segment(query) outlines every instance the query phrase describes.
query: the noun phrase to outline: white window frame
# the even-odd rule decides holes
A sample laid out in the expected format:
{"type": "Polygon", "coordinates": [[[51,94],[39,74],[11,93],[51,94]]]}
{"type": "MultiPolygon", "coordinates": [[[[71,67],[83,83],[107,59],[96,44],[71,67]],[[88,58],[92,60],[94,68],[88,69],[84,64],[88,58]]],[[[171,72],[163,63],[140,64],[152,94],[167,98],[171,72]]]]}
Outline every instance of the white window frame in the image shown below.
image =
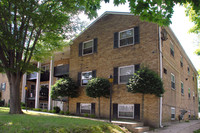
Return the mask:
{"type": "Polygon", "coordinates": [[[181,56],[180,61],[182,64],[181,68],[182,66],[183,68],[183,57],[184,56],[180,55],[181,56]]]}
{"type": "Polygon", "coordinates": [[[193,90],[193,100],[195,100],[195,92],[193,90]]]}
{"type": "Polygon", "coordinates": [[[183,83],[183,88],[182,87],[181,85],[181,88],[181,94],[184,95],[184,86],[183,82],[181,80],[181,84],[182,86],[183,83]],[[183,92],[182,94],[182,89],[183,89],[183,92]]]}
{"type": "MultiPolygon", "coordinates": [[[[173,82],[175,84],[175,76],[172,72],[171,75],[172,76],[173,75],[174,77],[174,81],[172,81],[172,77],[171,77],[171,82],[173,82]]],[[[170,83],[171,88],[174,90],[176,89],[176,85],[175,85],[175,89],[174,87],[173,89],[170,83]]]]}
{"type": "Polygon", "coordinates": [[[170,39],[170,56],[171,54],[171,48],[173,52],[175,55],[174,45],[172,41],[170,39]],[[171,46],[172,46],[173,47],[171,47],[171,46]],[[174,49],[172,49],[172,48],[173,48],[174,49]]]}
{"type": "Polygon", "coordinates": [[[188,70],[188,75],[190,75],[190,66],[188,64],[187,72],[188,70]]]}
{"type": "MultiPolygon", "coordinates": [[[[136,44],[135,43],[134,32],[134,28],[130,28],[132,29],[127,29],[119,32],[118,35],[118,39],[119,37],[118,42],[118,47],[121,48],[119,47],[124,47],[132,45],[136,44]],[[121,41],[120,37],[120,33],[127,31],[130,31],[128,30],[133,30],[133,44],[123,45],[125,46],[120,46],[120,39],[121,41]]],[[[125,38],[124,37],[124,39],[125,39],[125,38]]]]}
{"type": "Polygon", "coordinates": [[[135,65],[130,65],[128,66],[123,66],[118,68],[118,83],[121,84],[126,84],[128,82],[120,82],[120,75],[121,77],[120,73],[120,69],[128,67],[133,67],[133,75],[135,72],[135,65]]]}
{"type": "Polygon", "coordinates": [[[91,103],[80,103],[80,112],[81,114],[85,114],[86,113],[82,113],[81,110],[81,106],[82,104],[86,104],[90,105],[90,113],[88,114],[91,114],[91,110],[92,106],[91,108],[91,103]]]}
{"type": "Polygon", "coordinates": [[[175,117],[176,111],[177,110],[173,107],[171,107],[171,117],[170,115],[171,119],[171,120],[175,120],[176,116],[175,117]],[[172,113],[173,115],[172,110],[174,110],[174,118],[172,118],[172,113]]]}
{"type": "Polygon", "coordinates": [[[92,40],[94,39],[83,42],[82,47],[82,56],[89,55],[89,54],[93,54],[94,52],[94,40],[92,40]],[[92,53],[84,54],[84,44],[90,42],[92,41],[92,53]]]}
{"type": "Polygon", "coordinates": [[[134,104],[118,104],[118,118],[127,118],[134,119],[134,112],[135,108],[134,104]],[[119,106],[123,106],[124,105],[129,106],[133,106],[133,117],[131,117],[119,116],[119,106]]]}
{"type": "Polygon", "coordinates": [[[6,82],[2,82],[4,83],[1,83],[0,90],[1,91],[7,91],[6,90],[6,82]],[[5,86],[4,90],[3,89],[3,85],[5,85],[5,86]]]}
{"type": "MultiPolygon", "coordinates": [[[[91,72],[92,74],[92,71],[84,71],[86,72],[81,72],[81,86],[86,86],[84,85],[83,84],[82,79],[83,81],[82,77],[83,73],[87,73],[91,72]]],[[[90,80],[92,79],[88,79],[88,81],[90,80]]],[[[92,76],[92,78],[93,78],[93,77],[92,76]]]]}

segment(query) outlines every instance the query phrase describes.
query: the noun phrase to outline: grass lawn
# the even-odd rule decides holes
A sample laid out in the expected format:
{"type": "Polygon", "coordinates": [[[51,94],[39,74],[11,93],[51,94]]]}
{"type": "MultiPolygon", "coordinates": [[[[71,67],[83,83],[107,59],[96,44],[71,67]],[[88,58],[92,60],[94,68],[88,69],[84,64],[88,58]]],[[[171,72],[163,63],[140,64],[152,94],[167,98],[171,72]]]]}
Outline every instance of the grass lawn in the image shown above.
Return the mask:
{"type": "Polygon", "coordinates": [[[62,115],[47,115],[36,113],[31,113],[29,112],[24,114],[14,115],[8,114],[9,110],[9,108],[4,107],[0,107],[0,133],[121,133],[125,132],[123,131],[117,126],[108,123],[90,120],[82,118],[74,118],[62,115]]]}
{"type": "Polygon", "coordinates": [[[196,133],[200,133],[200,129],[196,131],[193,132],[196,133]]]}

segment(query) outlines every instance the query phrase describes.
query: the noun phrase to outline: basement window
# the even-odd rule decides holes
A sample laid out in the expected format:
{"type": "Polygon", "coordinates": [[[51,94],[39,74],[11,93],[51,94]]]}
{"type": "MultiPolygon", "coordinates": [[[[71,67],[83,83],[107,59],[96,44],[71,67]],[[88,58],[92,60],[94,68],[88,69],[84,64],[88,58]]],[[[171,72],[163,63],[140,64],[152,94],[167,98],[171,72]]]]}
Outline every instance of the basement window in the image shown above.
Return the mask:
{"type": "Polygon", "coordinates": [[[173,107],[171,107],[171,120],[175,120],[175,108],[173,107]]]}
{"type": "Polygon", "coordinates": [[[121,118],[134,118],[134,104],[119,104],[118,107],[118,117],[121,118]]]}
{"type": "Polygon", "coordinates": [[[91,104],[87,103],[81,103],[80,106],[80,113],[83,114],[91,114],[91,104]]]}

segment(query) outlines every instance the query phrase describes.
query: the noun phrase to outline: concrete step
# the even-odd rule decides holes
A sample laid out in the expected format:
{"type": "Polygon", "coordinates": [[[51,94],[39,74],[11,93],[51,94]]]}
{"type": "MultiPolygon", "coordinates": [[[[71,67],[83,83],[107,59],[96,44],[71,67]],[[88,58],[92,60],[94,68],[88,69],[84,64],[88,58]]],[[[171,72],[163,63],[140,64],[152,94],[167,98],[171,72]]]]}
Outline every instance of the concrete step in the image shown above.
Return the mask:
{"type": "Polygon", "coordinates": [[[143,127],[134,127],[133,130],[130,131],[133,131],[135,133],[140,133],[144,132],[149,131],[149,127],[145,126],[141,126],[143,127]]]}
{"type": "Polygon", "coordinates": [[[132,127],[130,128],[136,127],[143,126],[143,123],[141,122],[130,122],[116,121],[112,121],[113,124],[126,127],[132,127]]]}
{"type": "Polygon", "coordinates": [[[144,132],[149,130],[149,127],[145,127],[142,125],[145,125],[141,122],[130,122],[116,121],[112,121],[113,124],[118,125],[124,127],[130,131],[135,133],[139,133],[144,132]]]}

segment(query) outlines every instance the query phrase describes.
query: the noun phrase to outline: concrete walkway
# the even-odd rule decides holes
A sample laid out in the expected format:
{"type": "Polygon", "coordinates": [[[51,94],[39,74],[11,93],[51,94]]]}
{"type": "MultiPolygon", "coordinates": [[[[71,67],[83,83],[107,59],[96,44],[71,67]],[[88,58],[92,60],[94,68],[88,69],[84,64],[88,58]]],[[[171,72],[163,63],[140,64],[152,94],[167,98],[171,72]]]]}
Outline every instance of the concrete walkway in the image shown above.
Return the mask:
{"type": "Polygon", "coordinates": [[[190,122],[174,122],[169,125],[166,127],[158,129],[155,129],[154,131],[150,131],[147,133],[193,133],[193,131],[195,131],[199,129],[200,129],[200,120],[190,120],[190,122]]]}

